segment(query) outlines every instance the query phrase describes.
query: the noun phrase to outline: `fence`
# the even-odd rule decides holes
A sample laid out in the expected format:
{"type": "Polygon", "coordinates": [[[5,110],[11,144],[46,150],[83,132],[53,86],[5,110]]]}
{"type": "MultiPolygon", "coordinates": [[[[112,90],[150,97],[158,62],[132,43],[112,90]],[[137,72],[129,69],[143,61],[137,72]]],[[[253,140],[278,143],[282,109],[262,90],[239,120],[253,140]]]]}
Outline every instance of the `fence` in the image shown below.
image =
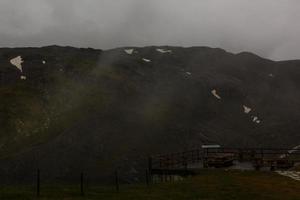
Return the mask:
{"type": "MultiPolygon", "coordinates": [[[[85,172],[78,173],[77,180],[71,183],[65,182],[64,183],[60,182],[52,181],[54,182],[48,182],[47,179],[43,178],[43,170],[36,169],[34,173],[30,174],[32,176],[32,183],[26,184],[20,183],[8,184],[0,185],[0,199],[10,199],[10,196],[5,196],[7,191],[15,191],[17,194],[10,194],[14,197],[20,194],[21,195],[26,195],[19,198],[31,198],[34,196],[38,197],[42,197],[53,196],[53,194],[49,194],[49,192],[54,193],[60,193],[60,196],[64,196],[68,197],[70,193],[73,193],[69,196],[77,197],[82,196],[88,196],[95,193],[95,187],[100,194],[102,189],[104,193],[117,193],[122,192],[122,186],[125,190],[127,184],[121,181],[120,176],[121,175],[120,171],[116,170],[113,175],[112,180],[113,184],[94,183],[94,184],[89,183],[87,179],[89,173],[85,172]]],[[[146,170],[145,177],[143,180],[140,180],[139,184],[145,183],[144,184],[145,187],[150,185],[150,179],[148,170],[146,170]]]]}
{"type": "Polygon", "coordinates": [[[150,172],[161,173],[157,171],[166,170],[177,170],[186,169],[193,164],[205,161],[205,159],[209,158],[221,153],[224,154],[231,154],[235,160],[244,161],[242,160],[254,161],[258,159],[286,159],[291,160],[295,162],[300,162],[300,151],[295,149],[281,148],[221,148],[203,148],[199,149],[195,149],[187,151],[180,152],[168,154],[156,155],[149,157],[148,162],[150,172]]]}

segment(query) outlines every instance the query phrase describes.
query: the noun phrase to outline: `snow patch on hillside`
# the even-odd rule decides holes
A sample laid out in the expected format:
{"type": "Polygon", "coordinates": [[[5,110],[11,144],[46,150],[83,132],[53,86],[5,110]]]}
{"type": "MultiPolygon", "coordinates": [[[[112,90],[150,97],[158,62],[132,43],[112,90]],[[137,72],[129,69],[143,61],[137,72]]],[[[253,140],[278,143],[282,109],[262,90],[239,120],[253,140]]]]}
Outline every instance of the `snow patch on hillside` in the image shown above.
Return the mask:
{"type": "Polygon", "coordinates": [[[215,89],[211,91],[212,95],[216,97],[217,99],[221,99],[221,98],[218,94],[216,90],[215,89]]]}
{"type": "Polygon", "coordinates": [[[244,113],[246,114],[250,113],[252,109],[249,107],[245,105],[243,105],[244,113]]]}
{"type": "Polygon", "coordinates": [[[172,53],[172,50],[164,49],[157,49],[155,50],[161,53],[172,53]]]}
{"type": "Polygon", "coordinates": [[[284,158],[288,156],[288,154],[291,154],[295,152],[300,150],[300,145],[294,147],[285,154],[280,155],[280,158],[284,158]]]}
{"type": "Polygon", "coordinates": [[[131,55],[134,51],[134,49],[126,49],[124,50],[127,54],[131,55]]]}
{"type": "Polygon", "coordinates": [[[261,121],[257,116],[252,116],[252,121],[258,124],[262,122],[261,121]]]}
{"type": "Polygon", "coordinates": [[[276,171],[276,173],[280,174],[280,175],[288,177],[294,180],[300,181],[300,172],[294,171],[276,171]]]}
{"type": "Polygon", "coordinates": [[[186,72],[187,75],[192,75],[191,72],[186,72]]]}
{"type": "Polygon", "coordinates": [[[291,150],[288,151],[288,153],[292,153],[297,151],[300,150],[300,145],[299,145],[297,146],[296,146],[291,150]]]}
{"type": "Polygon", "coordinates": [[[143,58],[142,60],[146,62],[151,62],[151,60],[149,59],[143,58]]]}
{"type": "Polygon", "coordinates": [[[18,56],[10,60],[10,63],[15,66],[22,72],[23,71],[22,67],[22,63],[24,62],[21,56],[18,56]]]}

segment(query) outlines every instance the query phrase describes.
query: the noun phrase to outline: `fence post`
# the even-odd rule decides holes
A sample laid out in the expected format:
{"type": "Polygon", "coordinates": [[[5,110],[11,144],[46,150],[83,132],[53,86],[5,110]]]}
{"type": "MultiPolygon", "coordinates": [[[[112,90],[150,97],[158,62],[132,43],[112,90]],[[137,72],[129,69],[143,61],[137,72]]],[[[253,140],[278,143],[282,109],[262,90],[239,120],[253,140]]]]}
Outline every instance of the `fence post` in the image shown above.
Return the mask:
{"type": "Polygon", "coordinates": [[[146,169],[145,173],[146,177],[146,185],[149,186],[149,173],[147,169],[146,169]]]}
{"type": "Polygon", "coordinates": [[[152,167],[153,169],[152,162],[152,158],[150,155],[148,158],[148,175],[152,184],[153,181],[152,174],[152,167]]]}
{"type": "Polygon", "coordinates": [[[205,150],[203,147],[202,152],[202,156],[203,168],[206,168],[206,159],[205,150]]]}
{"type": "Polygon", "coordinates": [[[116,187],[116,191],[119,192],[119,181],[118,172],[116,169],[115,174],[115,181],[116,187]]]}
{"type": "Polygon", "coordinates": [[[81,172],[80,179],[80,184],[81,196],[84,196],[84,187],[83,186],[84,174],[85,173],[81,172]]]}
{"type": "Polygon", "coordinates": [[[40,169],[37,169],[37,181],[36,179],[37,183],[37,185],[36,192],[38,193],[36,193],[38,198],[40,195],[40,169]]]}
{"type": "Polygon", "coordinates": [[[243,161],[244,157],[243,152],[243,150],[239,149],[239,154],[238,152],[239,156],[239,161],[243,161]]]}
{"type": "Polygon", "coordinates": [[[164,182],[168,182],[168,170],[166,170],[164,174],[164,182]]]}

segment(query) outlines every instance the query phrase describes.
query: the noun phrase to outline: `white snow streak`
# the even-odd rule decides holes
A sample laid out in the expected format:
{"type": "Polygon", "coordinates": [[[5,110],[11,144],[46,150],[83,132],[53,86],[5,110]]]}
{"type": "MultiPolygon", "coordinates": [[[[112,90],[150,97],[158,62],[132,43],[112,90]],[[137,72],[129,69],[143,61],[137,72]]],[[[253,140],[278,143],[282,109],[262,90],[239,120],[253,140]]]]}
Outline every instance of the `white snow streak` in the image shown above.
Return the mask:
{"type": "Polygon", "coordinates": [[[260,121],[259,118],[256,116],[252,116],[253,120],[252,118],[252,121],[258,124],[261,123],[261,119],[260,121]]]}
{"type": "Polygon", "coordinates": [[[131,55],[134,51],[134,49],[126,49],[124,50],[127,54],[131,55]]]}
{"type": "Polygon", "coordinates": [[[10,63],[15,66],[22,72],[23,71],[22,67],[22,63],[24,62],[21,56],[18,56],[10,60],[10,63]]]}
{"type": "Polygon", "coordinates": [[[222,98],[218,95],[216,90],[215,89],[210,92],[218,99],[220,99],[222,98]]]}
{"type": "Polygon", "coordinates": [[[151,62],[151,60],[149,59],[143,58],[142,60],[146,62],[151,62]]]}
{"type": "Polygon", "coordinates": [[[283,176],[289,177],[290,178],[294,180],[300,181],[300,172],[294,171],[276,171],[277,173],[283,176]]]}
{"type": "Polygon", "coordinates": [[[163,53],[172,53],[172,50],[162,49],[156,49],[158,52],[163,53]]]}
{"type": "Polygon", "coordinates": [[[244,113],[248,114],[249,113],[250,113],[252,109],[249,107],[245,105],[243,105],[244,111],[244,113]]]}

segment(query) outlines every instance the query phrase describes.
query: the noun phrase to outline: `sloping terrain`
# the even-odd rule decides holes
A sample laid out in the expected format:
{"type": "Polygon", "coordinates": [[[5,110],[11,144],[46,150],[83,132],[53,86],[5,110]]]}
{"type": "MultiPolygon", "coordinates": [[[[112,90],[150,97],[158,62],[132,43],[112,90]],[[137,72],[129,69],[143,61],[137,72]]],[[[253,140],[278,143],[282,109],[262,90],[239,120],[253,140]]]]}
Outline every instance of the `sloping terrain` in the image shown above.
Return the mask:
{"type": "Polygon", "coordinates": [[[179,47],[150,47],[138,48],[130,47],[114,49],[105,51],[92,49],[78,49],[70,47],[49,46],[41,48],[32,48],[0,49],[0,76],[1,80],[0,95],[0,157],[0,176],[6,176],[1,179],[29,179],[38,166],[48,178],[55,176],[73,178],[82,170],[90,172],[94,178],[109,177],[117,167],[128,181],[134,181],[139,174],[143,174],[147,155],[160,152],[176,151],[193,148],[205,143],[217,143],[224,146],[241,147],[293,147],[299,145],[300,137],[298,133],[300,122],[299,114],[300,104],[300,61],[286,61],[276,62],[262,58],[247,52],[236,54],[229,53],[221,49],[202,47],[183,48],[179,47]]]}

